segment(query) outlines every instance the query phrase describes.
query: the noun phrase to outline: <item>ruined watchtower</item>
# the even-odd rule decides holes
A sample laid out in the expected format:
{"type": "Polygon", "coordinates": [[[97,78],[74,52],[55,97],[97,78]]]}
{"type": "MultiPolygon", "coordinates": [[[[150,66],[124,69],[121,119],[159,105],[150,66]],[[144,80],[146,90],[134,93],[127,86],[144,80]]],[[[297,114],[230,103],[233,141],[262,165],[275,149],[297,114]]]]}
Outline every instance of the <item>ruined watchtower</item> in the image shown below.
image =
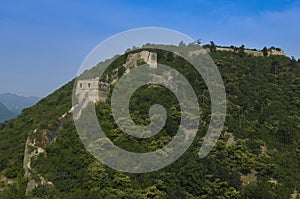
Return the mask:
{"type": "Polygon", "coordinates": [[[90,101],[96,103],[94,102],[101,101],[105,101],[109,92],[110,88],[110,84],[105,82],[99,81],[99,77],[92,79],[78,80],[77,82],[75,94],[76,95],[79,102],[83,101],[90,101]]]}

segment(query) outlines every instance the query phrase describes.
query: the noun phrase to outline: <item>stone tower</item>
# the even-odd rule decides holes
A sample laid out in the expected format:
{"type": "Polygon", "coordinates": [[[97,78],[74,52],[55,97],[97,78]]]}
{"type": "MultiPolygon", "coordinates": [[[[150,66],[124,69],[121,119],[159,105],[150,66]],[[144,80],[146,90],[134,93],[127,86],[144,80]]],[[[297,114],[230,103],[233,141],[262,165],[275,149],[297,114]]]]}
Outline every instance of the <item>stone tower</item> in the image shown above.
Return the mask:
{"type": "Polygon", "coordinates": [[[105,101],[109,92],[110,86],[108,83],[99,81],[99,79],[98,77],[93,79],[79,80],[77,82],[75,94],[76,95],[79,102],[86,101],[90,101],[94,103],[98,101],[105,101]]]}
{"type": "Polygon", "coordinates": [[[146,61],[150,66],[152,68],[157,68],[157,54],[153,52],[149,52],[148,60],[146,61]]]}

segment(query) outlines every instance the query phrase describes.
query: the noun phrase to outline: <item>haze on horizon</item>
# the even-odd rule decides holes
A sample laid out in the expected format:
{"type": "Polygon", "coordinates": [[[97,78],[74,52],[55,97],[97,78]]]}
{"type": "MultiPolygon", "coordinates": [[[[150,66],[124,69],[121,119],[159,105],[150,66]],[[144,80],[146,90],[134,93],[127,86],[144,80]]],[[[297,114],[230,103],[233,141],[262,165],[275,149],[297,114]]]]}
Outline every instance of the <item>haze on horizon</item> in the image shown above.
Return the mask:
{"type": "Polygon", "coordinates": [[[1,77],[0,93],[11,92],[19,95],[44,97],[74,78],[80,65],[89,52],[99,43],[114,34],[134,28],[154,26],[167,28],[179,31],[195,39],[200,39],[204,43],[214,42],[219,45],[232,45],[239,46],[243,44],[248,48],[254,48],[261,49],[265,46],[273,46],[282,48],[289,56],[300,58],[299,42],[300,28],[298,24],[300,17],[300,1],[290,0],[244,1],[225,1],[193,0],[186,2],[177,0],[173,1],[143,1],[73,1],[69,0],[61,1],[31,1],[22,2],[14,0],[3,0],[0,7],[0,53],[1,77]]]}

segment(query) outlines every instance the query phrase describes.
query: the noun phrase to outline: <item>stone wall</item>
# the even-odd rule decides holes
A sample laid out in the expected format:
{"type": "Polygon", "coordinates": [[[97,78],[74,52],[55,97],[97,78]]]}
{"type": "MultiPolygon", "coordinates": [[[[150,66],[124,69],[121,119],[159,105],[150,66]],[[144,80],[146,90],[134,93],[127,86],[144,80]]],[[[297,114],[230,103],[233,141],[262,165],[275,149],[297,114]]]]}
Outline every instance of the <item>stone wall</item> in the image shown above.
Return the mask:
{"type": "Polygon", "coordinates": [[[99,78],[93,78],[95,79],[78,80],[77,82],[75,94],[76,95],[79,102],[84,100],[87,101],[95,102],[100,101],[105,101],[110,88],[110,84],[103,82],[99,81],[99,78]]]}
{"type": "Polygon", "coordinates": [[[150,65],[150,67],[155,68],[157,67],[157,54],[155,52],[151,52],[143,50],[143,51],[136,53],[134,53],[128,54],[126,62],[123,66],[127,69],[130,69],[132,67],[136,67],[138,65],[137,62],[138,60],[142,60],[146,63],[150,65]]]}
{"type": "Polygon", "coordinates": [[[99,78],[94,78],[96,79],[78,80],[77,82],[75,95],[78,97],[78,101],[82,101],[86,98],[88,98],[88,102],[89,101],[95,102],[98,101],[99,91],[99,78]]]}
{"type": "MultiPolygon", "coordinates": [[[[286,53],[285,55],[284,51],[273,49],[269,49],[268,52],[268,56],[273,55],[277,55],[286,56],[286,53]]],[[[263,52],[261,51],[249,50],[245,49],[244,51],[246,54],[250,54],[254,56],[263,56],[263,52]]],[[[234,52],[234,49],[227,47],[216,47],[216,50],[219,51],[223,51],[234,52]]],[[[209,47],[208,49],[205,49],[209,51],[210,51],[209,47]]]]}
{"type": "Polygon", "coordinates": [[[271,55],[277,55],[286,56],[286,55],[283,51],[279,51],[274,49],[270,49],[272,50],[269,50],[268,54],[271,55]]]}
{"type": "Polygon", "coordinates": [[[263,56],[263,53],[260,51],[248,50],[244,50],[244,52],[248,54],[252,54],[254,56],[263,56]]]}
{"type": "MultiPolygon", "coordinates": [[[[78,103],[83,102],[91,102],[95,103],[98,101],[105,101],[109,92],[110,88],[110,83],[114,83],[118,78],[117,76],[113,76],[113,80],[109,83],[99,81],[99,77],[92,79],[78,80],[76,85],[75,96],[77,97],[78,103]]],[[[150,52],[145,50],[141,51],[142,52],[128,54],[125,64],[122,65],[126,68],[126,72],[129,72],[130,70],[138,65],[138,61],[141,60],[148,64],[149,64],[149,66],[153,68],[157,68],[157,54],[154,52],[150,52]]]]}
{"type": "Polygon", "coordinates": [[[230,48],[220,47],[216,47],[216,50],[219,51],[225,51],[234,52],[234,49],[230,48]]]}

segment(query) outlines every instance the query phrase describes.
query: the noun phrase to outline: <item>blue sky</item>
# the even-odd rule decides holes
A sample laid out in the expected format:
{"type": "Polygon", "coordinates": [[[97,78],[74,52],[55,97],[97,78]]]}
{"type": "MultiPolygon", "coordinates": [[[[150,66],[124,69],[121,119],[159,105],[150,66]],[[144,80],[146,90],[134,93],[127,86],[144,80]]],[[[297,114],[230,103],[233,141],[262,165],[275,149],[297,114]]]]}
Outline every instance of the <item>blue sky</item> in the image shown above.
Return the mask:
{"type": "Polygon", "coordinates": [[[1,77],[0,93],[9,92],[27,96],[34,95],[44,97],[72,79],[75,75],[80,65],[89,52],[100,42],[117,33],[133,28],[153,26],[173,29],[181,32],[195,39],[201,39],[204,44],[212,40],[218,45],[232,45],[239,46],[243,44],[247,47],[261,49],[265,46],[274,46],[282,48],[290,56],[300,58],[300,1],[284,0],[262,1],[254,0],[250,1],[204,0],[192,0],[188,1],[170,0],[111,1],[107,0],[100,1],[94,0],[89,1],[67,0],[29,0],[25,1],[5,0],[0,0],[0,57],[1,77]]]}

